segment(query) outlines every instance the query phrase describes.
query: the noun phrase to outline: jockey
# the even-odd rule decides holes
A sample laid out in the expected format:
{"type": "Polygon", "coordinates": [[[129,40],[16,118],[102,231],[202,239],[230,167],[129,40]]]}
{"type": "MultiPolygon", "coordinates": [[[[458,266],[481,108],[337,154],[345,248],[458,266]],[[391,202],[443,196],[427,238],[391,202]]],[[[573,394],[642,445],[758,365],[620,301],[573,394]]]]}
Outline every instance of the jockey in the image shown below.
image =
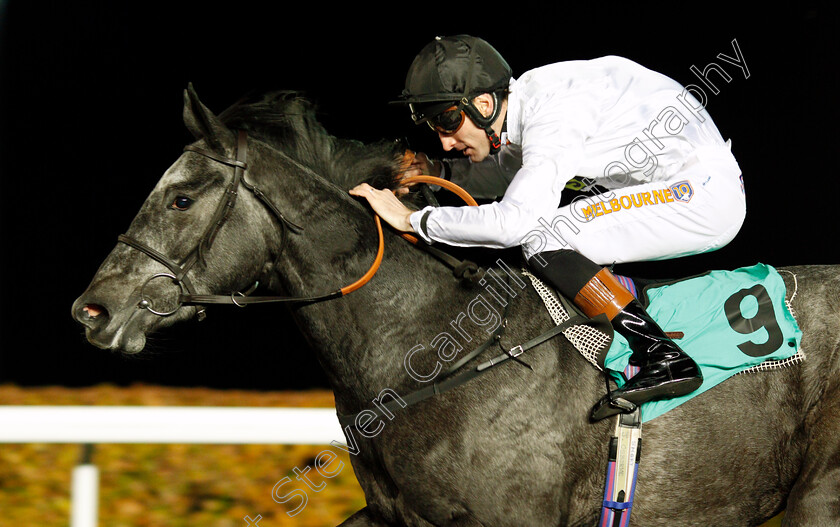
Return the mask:
{"type": "Polygon", "coordinates": [[[399,230],[415,233],[428,243],[498,248],[521,247],[532,272],[569,298],[589,317],[605,315],[618,333],[625,337],[632,351],[630,363],[641,370],[623,386],[596,403],[591,416],[594,421],[631,409],[650,400],[682,396],[699,388],[703,378],[698,365],[671,340],[606,266],[616,263],[668,259],[716,250],[734,239],[746,215],[740,168],[707,112],[690,91],[669,78],[617,56],[552,64],[528,71],[515,80],[504,58],[483,39],[461,35],[437,38],[422,49],[410,66],[400,102],[408,105],[415,124],[428,124],[438,135],[444,151],[459,150],[466,158],[440,163],[418,153],[416,163],[424,172],[450,179],[478,197],[503,198],[477,207],[427,207],[416,212],[406,207],[391,191],[375,189],[364,183],[350,193],[367,199],[381,218],[399,230]],[[584,196],[560,207],[563,188],[574,177],[607,190],[599,196],[584,196]]]}

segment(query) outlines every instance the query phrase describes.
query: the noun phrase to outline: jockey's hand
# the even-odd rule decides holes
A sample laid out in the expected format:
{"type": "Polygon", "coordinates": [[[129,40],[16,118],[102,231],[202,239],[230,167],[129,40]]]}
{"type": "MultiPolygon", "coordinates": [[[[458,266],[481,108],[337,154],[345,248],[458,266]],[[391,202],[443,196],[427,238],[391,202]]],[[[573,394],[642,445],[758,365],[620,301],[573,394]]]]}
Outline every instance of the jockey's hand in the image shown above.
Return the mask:
{"type": "Polygon", "coordinates": [[[362,183],[349,191],[351,195],[367,199],[374,211],[387,223],[399,231],[414,233],[415,232],[410,223],[409,218],[413,211],[404,205],[395,195],[395,191],[376,189],[366,183],[362,183]]]}
{"type": "MultiPolygon", "coordinates": [[[[436,177],[440,177],[441,167],[441,162],[429,159],[424,153],[420,152],[415,154],[413,159],[407,170],[403,173],[401,179],[421,175],[427,175],[436,177]]],[[[408,185],[399,187],[394,191],[397,196],[402,196],[408,193],[411,187],[417,183],[411,183],[408,185]]]]}

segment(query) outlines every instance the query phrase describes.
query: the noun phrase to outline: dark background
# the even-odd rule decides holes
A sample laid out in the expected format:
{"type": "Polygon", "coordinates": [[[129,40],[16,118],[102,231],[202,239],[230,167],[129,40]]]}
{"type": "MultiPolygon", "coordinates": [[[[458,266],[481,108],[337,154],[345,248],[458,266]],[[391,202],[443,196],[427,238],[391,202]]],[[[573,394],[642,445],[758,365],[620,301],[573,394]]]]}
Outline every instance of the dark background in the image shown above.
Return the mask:
{"type": "Polygon", "coordinates": [[[514,75],[546,63],[614,54],[625,56],[687,84],[697,82],[688,69],[718,61],[733,77],[732,83],[719,82],[720,94],[710,96],[707,107],[725,138],[730,138],[746,182],[748,202],[747,222],[734,242],[716,253],[677,260],[620,267],[617,271],[644,276],[681,276],[713,268],[734,268],[759,262],[775,265],[838,263],[837,234],[838,18],[824,3],[799,2],[780,10],[708,3],[597,3],[573,10],[554,3],[509,2],[506,9],[483,3],[437,5],[412,2],[410,8],[377,8],[359,3],[339,10],[320,1],[308,8],[281,2],[182,3],[0,0],[0,367],[0,384],[81,386],[104,382],[127,384],[135,382],[226,388],[291,389],[326,386],[316,362],[282,307],[254,306],[246,310],[216,306],[205,322],[185,324],[156,337],[147,352],[129,358],[92,348],[70,316],[70,309],[160,176],[191,139],[181,122],[182,90],[192,81],[205,104],[218,113],[247,92],[271,89],[300,89],[320,106],[322,121],[333,134],[369,141],[407,137],[415,149],[440,154],[431,133],[412,125],[404,109],[387,105],[401,90],[406,69],[419,49],[437,34],[471,33],[489,40],[514,67],[514,75]],[[731,40],[736,38],[751,73],[747,80],[739,69],[716,59],[718,52],[734,56],[731,40]]]}

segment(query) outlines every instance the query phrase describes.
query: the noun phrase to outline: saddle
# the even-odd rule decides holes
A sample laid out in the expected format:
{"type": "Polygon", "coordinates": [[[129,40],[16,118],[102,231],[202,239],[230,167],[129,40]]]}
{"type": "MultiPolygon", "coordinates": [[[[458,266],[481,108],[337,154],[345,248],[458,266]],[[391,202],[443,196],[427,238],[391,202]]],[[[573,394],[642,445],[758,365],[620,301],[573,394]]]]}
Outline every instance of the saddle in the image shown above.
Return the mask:
{"type": "MultiPolygon", "coordinates": [[[[735,375],[755,373],[787,367],[804,360],[805,355],[800,346],[802,334],[796,321],[790,301],[796,292],[788,298],[785,284],[779,272],[770,265],[758,264],[730,271],[710,271],[697,276],[666,282],[641,281],[626,277],[618,278],[645,306],[648,312],[670,337],[677,340],[681,348],[697,362],[705,380],[699,389],[686,396],[665,400],[651,401],[642,405],[642,421],[648,421],[699,395],[735,375]]],[[[607,374],[621,387],[639,370],[629,364],[631,350],[621,334],[593,335],[610,330],[582,325],[568,329],[566,336],[586,360],[607,374]],[[607,338],[611,344],[605,351],[597,344],[607,338]],[[584,334],[585,338],[575,338],[575,333],[584,334]]],[[[577,310],[571,302],[527,271],[523,270],[542,299],[549,314],[557,325],[561,323],[577,310]]]]}

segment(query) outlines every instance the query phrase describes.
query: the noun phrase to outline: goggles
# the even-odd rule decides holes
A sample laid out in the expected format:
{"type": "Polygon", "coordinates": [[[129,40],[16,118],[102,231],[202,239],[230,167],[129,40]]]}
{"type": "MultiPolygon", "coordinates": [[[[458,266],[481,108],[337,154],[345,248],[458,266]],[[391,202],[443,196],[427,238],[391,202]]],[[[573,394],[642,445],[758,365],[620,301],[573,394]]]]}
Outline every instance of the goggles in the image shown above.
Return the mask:
{"type": "Polygon", "coordinates": [[[433,131],[446,135],[451,135],[456,133],[463,125],[466,118],[466,114],[464,110],[464,103],[463,101],[458,104],[454,104],[450,102],[433,105],[427,105],[419,107],[412,104],[408,104],[412,113],[412,118],[415,124],[421,124],[425,122],[433,131]]]}

